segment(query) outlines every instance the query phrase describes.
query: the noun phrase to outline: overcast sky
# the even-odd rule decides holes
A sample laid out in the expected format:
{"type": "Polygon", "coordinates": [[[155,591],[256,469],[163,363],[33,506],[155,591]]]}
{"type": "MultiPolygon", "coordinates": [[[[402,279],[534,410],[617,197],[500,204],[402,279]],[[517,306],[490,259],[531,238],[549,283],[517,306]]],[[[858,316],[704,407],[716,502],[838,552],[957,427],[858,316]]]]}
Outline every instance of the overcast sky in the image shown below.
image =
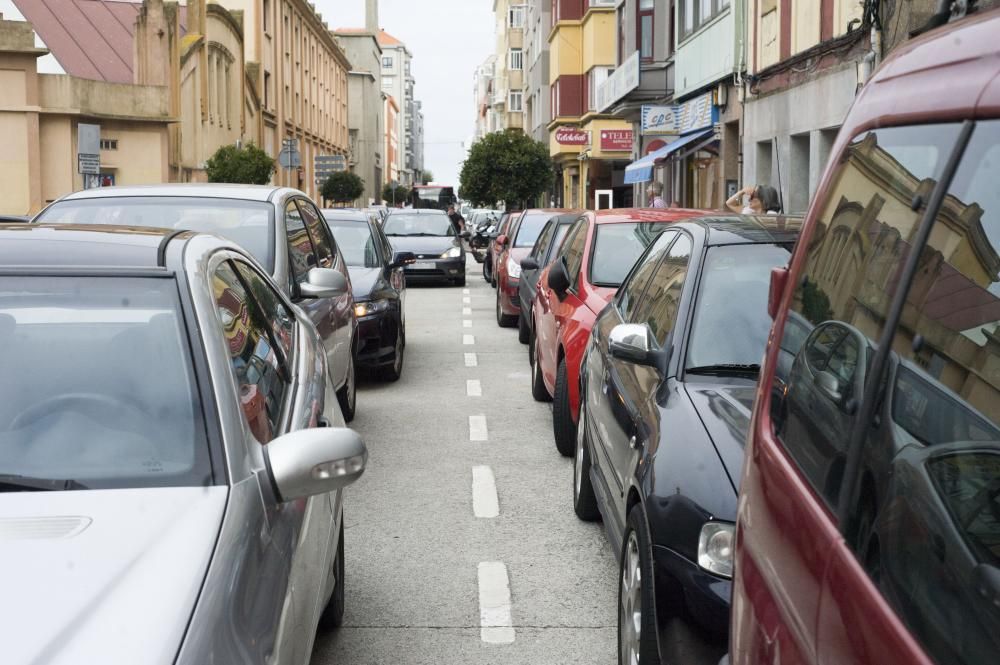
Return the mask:
{"type": "MultiPolygon", "coordinates": [[[[476,67],[493,51],[495,43],[492,0],[380,0],[380,27],[404,42],[413,55],[412,70],[416,82],[415,97],[423,103],[425,119],[425,168],[431,170],[435,181],[458,186],[458,172],[465,153],[462,144],[467,143],[474,130],[473,74],[476,67]]],[[[364,27],[364,0],[314,0],[317,9],[331,28],[350,27],[364,27]]]]}

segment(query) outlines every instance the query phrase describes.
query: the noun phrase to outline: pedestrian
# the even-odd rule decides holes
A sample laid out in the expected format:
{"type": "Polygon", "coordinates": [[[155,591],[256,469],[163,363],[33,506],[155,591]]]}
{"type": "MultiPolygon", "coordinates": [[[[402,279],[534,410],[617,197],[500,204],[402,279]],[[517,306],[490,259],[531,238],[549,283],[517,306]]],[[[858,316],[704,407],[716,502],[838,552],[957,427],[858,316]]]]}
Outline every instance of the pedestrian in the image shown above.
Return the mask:
{"type": "Polygon", "coordinates": [[[647,189],[647,198],[649,202],[648,207],[655,208],[667,208],[666,202],[662,198],[663,184],[657,181],[652,181],[647,189]]]}
{"type": "Polygon", "coordinates": [[[741,214],[755,215],[766,214],[780,214],[781,208],[777,192],[774,188],[767,185],[758,185],[745,187],[737,192],[725,202],[726,207],[732,211],[741,214]],[[743,196],[749,196],[747,202],[743,203],[743,196]]]}
{"type": "Polygon", "coordinates": [[[457,235],[461,235],[464,229],[465,223],[464,217],[456,210],[454,205],[450,205],[448,208],[447,213],[455,230],[457,235]]]}

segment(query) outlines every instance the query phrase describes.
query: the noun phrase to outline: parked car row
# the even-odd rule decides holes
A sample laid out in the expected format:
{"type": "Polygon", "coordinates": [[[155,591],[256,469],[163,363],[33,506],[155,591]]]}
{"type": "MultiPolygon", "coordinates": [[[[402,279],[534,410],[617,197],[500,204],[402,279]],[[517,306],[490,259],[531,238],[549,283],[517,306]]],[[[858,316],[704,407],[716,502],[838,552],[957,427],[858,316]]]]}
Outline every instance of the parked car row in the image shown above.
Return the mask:
{"type": "Polygon", "coordinates": [[[996,76],[1000,14],[993,12],[962,21],[900,47],[862,92],[845,123],[806,219],[736,216],[685,210],[523,211],[512,217],[495,240],[487,280],[496,283],[498,325],[518,324],[520,341],[528,343],[532,396],[553,403],[553,437],[559,453],[573,456],[573,507],[580,520],[601,520],[618,558],[618,646],[620,663],[962,663],[992,663],[1000,652],[1000,193],[1000,85],[996,76]],[[939,88],[943,80],[967,82],[945,99],[914,93],[939,88]],[[517,240],[523,228],[535,243],[517,240]]]}
{"type": "Polygon", "coordinates": [[[5,397],[0,408],[5,553],[14,569],[38,573],[8,577],[7,596],[18,612],[3,614],[2,621],[25,637],[10,645],[15,663],[50,659],[55,652],[68,661],[308,663],[317,629],[340,625],[345,607],[343,489],[362,475],[367,463],[367,447],[345,424],[356,415],[356,370],[365,367],[388,381],[399,380],[404,365],[406,275],[425,273],[413,252],[392,245],[382,225],[404,244],[417,237],[420,252],[434,246],[432,266],[452,280],[465,256],[444,212],[392,211],[345,209],[320,210],[304,193],[289,188],[211,185],[99,188],[69,195],[48,206],[31,222],[0,226],[0,380],[5,397]],[[155,611],[135,612],[134,597],[139,591],[157,596],[155,611]]]}

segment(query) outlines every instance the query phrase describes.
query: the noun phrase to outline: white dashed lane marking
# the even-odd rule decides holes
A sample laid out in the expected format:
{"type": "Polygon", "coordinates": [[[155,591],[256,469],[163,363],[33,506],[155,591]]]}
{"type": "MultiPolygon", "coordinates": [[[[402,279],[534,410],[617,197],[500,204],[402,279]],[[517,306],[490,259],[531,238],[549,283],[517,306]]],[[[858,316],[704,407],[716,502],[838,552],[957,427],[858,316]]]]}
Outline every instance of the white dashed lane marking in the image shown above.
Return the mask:
{"type": "Polygon", "coordinates": [[[480,380],[471,379],[467,381],[467,396],[472,397],[478,397],[482,396],[482,388],[480,380]]]}
{"type": "Polygon", "coordinates": [[[472,328],[472,321],[470,320],[463,320],[463,327],[466,328],[472,328]]]}
{"type": "Polygon", "coordinates": [[[475,345],[475,337],[470,334],[464,334],[463,337],[463,345],[475,345]]]}
{"type": "Polygon", "coordinates": [[[466,288],[461,292],[465,295],[469,295],[470,293],[470,289],[466,288]]]}
{"type": "Polygon", "coordinates": [[[488,434],[487,423],[485,415],[474,415],[469,417],[469,431],[470,441],[476,442],[479,441],[483,442],[488,440],[488,434]]]}
{"type": "Polygon", "coordinates": [[[469,307],[463,307],[462,314],[465,315],[471,315],[473,310],[469,307]]]}
{"type": "Polygon", "coordinates": [[[496,518],[499,514],[499,508],[495,477],[492,469],[488,466],[475,466],[472,470],[472,482],[473,504],[474,513],[477,518],[496,518]]]}
{"type": "Polygon", "coordinates": [[[495,644],[508,644],[515,642],[515,633],[512,623],[509,580],[506,566],[501,562],[479,562],[478,567],[478,576],[481,622],[481,638],[483,642],[495,644]]]}
{"type": "Polygon", "coordinates": [[[471,297],[467,296],[465,297],[463,297],[463,304],[471,304],[471,297]]]}

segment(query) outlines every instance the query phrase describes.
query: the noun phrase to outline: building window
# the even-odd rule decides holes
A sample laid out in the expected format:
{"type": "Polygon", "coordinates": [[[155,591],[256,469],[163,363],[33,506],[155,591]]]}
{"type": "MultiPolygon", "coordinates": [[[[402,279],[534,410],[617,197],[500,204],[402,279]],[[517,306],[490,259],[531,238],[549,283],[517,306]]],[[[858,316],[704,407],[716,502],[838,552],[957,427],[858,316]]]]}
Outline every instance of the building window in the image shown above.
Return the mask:
{"type": "Polygon", "coordinates": [[[393,66],[393,56],[383,56],[382,61],[382,67],[390,70],[393,66]]]}
{"type": "Polygon", "coordinates": [[[265,70],[264,75],[263,91],[264,103],[264,109],[272,109],[271,74],[265,70]]]}
{"type": "Polygon", "coordinates": [[[719,15],[728,9],[730,5],[730,0],[681,0],[679,9],[681,16],[681,24],[682,28],[680,37],[683,39],[700,29],[704,25],[715,19],[719,15]]]}
{"type": "Polygon", "coordinates": [[[382,76],[382,88],[384,89],[392,87],[394,82],[394,77],[390,76],[382,76]]]}
{"type": "Polygon", "coordinates": [[[523,93],[520,91],[511,91],[509,94],[508,107],[508,111],[513,112],[521,112],[523,109],[522,105],[523,93]]]}
{"type": "Polygon", "coordinates": [[[118,139],[100,139],[100,150],[118,150],[118,139]]]}
{"type": "Polygon", "coordinates": [[[270,34],[270,0],[263,0],[262,5],[262,16],[263,32],[266,34],[270,34]]]}
{"type": "Polygon", "coordinates": [[[597,111],[597,90],[599,86],[603,84],[614,70],[614,68],[608,67],[594,67],[588,73],[586,83],[588,91],[588,110],[593,111],[597,111]]]}
{"type": "Polygon", "coordinates": [[[637,16],[637,29],[636,40],[640,54],[640,58],[645,61],[651,61],[654,57],[653,45],[655,36],[654,21],[654,0],[639,0],[637,16]]]}
{"type": "Polygon", "coordinates": [[[525,5],[514,5],[509,8],[508,15],[508,27],[515,29],[523,29],[525,22],[525,5]]]}
{"type": "Polygon", "coordinates": [[[509,51],[509,70],[523,70],[523,53],[521,48],[511,48],[509,51]]]}

